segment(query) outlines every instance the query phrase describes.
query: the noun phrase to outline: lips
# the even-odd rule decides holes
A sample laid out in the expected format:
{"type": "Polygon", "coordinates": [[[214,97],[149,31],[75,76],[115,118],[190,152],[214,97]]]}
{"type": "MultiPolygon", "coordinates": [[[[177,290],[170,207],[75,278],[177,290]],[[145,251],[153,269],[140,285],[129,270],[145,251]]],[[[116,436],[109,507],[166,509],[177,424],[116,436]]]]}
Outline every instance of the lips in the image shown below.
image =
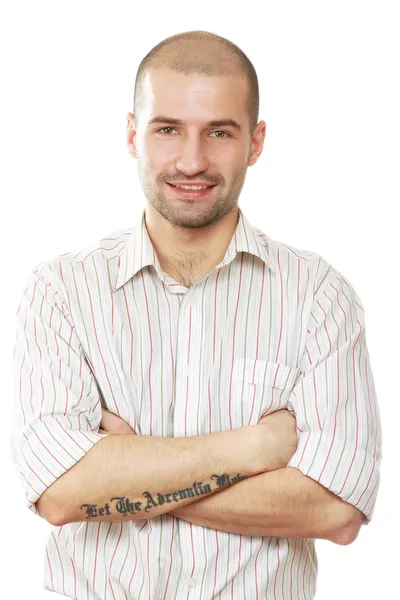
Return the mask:
{"type": "Polygon", "coordinates": [[[166,182],[169,187],[173,190],[175,195],[184,199],[193,199],[202,198],[210,194],[212,190],[217,185],[208,186],[204,189],[197,190],[193,189],[191,190],[177,187],[170,183],[166,182]]]}
{"type": "MultiPolygon", "coordinates": [[[[216,184],[210,185],[197,184],[193,184],[187,183],[189,184],[184,184],[188,186],[192,185],[204,187],[208,188],[215,187],[216,184]]],[[[187,189],[180,186],[169,182],[166,183],[171,186],[180,189],[187,189]]],[[[194,191],[198,191],[200,190],[193,189],[193,192],[194,191]]],[[[192,191],[192,190],[186,190],[188,191],[192,191]]]]}

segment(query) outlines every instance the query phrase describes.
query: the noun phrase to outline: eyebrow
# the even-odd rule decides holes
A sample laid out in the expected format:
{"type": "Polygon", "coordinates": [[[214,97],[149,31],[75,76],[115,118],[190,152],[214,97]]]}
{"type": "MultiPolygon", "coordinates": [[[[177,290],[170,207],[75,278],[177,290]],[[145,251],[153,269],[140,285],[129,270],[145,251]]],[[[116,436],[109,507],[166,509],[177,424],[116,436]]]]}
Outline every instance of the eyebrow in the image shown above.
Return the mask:
{"type": "MultiPolygon", "coordinates": [[[[237,122],[232,119],[223,119],[219,120],[214,120],[206,122],[206,126],[212,127],[229,126],[234,127],[239,133],[241,130],[241,126],[237,122]]],[[[183,125],[184,121],[177,119],[161,115],[160,115],[151,119],[147,124],[150,125],[156,123],[166,123],[178,125],[183,125]]]]}

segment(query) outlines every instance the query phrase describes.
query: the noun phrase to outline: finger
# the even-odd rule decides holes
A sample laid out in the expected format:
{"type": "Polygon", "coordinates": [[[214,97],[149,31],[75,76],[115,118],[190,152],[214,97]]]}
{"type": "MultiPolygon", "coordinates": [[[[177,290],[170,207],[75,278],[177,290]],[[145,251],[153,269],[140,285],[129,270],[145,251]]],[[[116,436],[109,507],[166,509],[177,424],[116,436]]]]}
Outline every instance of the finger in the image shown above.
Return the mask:
{"type": "Polygon", "coordinates": [[[101,424],[102,428],[109,430],[111,430],[120,424],[121,418],[107,410],[108,409],[102,409],[102,415],[101,424]]]}

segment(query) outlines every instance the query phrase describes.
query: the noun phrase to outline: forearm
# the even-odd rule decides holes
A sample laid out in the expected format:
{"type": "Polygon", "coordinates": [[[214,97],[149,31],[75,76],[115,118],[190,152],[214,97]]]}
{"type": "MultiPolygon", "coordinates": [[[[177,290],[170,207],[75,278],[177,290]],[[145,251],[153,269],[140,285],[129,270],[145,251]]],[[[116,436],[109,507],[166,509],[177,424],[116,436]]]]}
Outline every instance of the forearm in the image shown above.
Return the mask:
{"type": "Polygon", "coordinates": [[[319,538],[334,541],[341,529],[346,526],[345,502],[318,483],[294,468],[285,468],[256,475],[239,482],[231,488],[223,490],[212,496],[201,499],[187,507],[172,511],[173,515],[192,523],[219,530],[253,536],[271,536],[297,538],[319,538]]]}
{"type": "Polygon", "coordinates": [[[50,514],[55,525],[76,521],[88,520],[95,521],[118,521],[151,518],[171,510],[172,506],[184,506],[235,482],[235,478],[239,478],[254,474],[251,463],[242,453],[234,451],[237,429],[200,436],[184,438],[166,438],[150,436],[110,435],[93,446],[82,459],[53,483],[38,501],[38,509],[47,519],[50,514]]]}

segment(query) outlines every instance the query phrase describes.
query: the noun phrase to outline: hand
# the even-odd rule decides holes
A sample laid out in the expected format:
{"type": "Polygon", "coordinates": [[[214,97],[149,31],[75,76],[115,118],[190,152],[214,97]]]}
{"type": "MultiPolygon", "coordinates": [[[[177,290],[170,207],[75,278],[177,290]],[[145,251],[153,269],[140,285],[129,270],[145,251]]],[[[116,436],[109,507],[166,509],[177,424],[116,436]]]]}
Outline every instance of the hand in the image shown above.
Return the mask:
{"type": "Polygon", "coordinates": [[[271,470],[285,468],[297,449],[298,444],[298,440],[295,417],[286,409],[282,409],[262,417],[256,425],[252,426],[255,430],[254,434],[259,447],[258,452],[265,470],[271,470]]]}
{"type": "Polygon", "coordinates": [[[102,408],[102,418],[99,429],[98,433],[103,434],[136,434],[134,430],[120,417],[104,408],[102,408]]]}

